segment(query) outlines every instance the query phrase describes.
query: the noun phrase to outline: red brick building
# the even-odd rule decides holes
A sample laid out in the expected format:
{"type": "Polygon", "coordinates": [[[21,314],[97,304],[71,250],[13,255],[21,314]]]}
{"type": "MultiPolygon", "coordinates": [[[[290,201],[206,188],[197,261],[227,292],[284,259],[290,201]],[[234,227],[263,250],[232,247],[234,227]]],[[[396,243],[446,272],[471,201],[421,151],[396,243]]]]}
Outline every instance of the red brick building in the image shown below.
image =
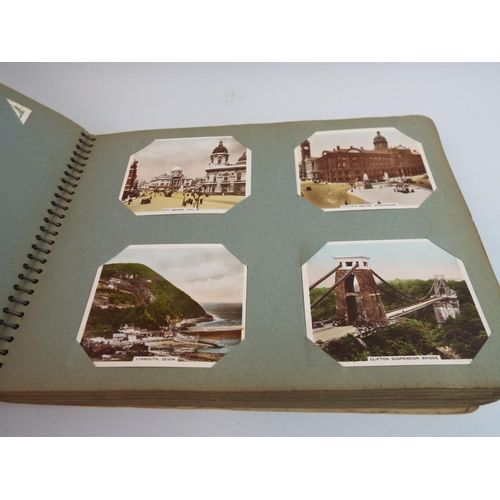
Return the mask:
{"type": "Polygon", "coordinates": [[[389,148],[387,141],[378,131],[373,141],[375,149],[369,150],[362,148],[350,147],[344,150],[338,146],[332,150],[324,150],[320,157],[311,157],[310,144],[306,139],[301,145],[301,160],[299,167],[301,180],[317,180],[335,183],[350,183],[364,180],[364,173],[372,181],[426,174],[426,170],[421,154],[401,145],[389,148]]]}

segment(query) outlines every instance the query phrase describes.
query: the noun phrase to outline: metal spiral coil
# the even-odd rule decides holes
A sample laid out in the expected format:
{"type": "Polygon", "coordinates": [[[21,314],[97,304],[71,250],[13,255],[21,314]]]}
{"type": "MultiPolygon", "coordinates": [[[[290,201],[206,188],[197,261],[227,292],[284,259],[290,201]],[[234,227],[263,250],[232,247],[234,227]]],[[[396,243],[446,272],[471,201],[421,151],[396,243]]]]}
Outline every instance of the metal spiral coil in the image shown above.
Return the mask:
{"type": "MultiPolygon", "coordinates": [[[[26,274],[22,273],[18,275],[19,280],[35,285],[39,282],[38,278],[30,277],[31,273],[41,274],[44,270],[38,265],[47,263],[47,259],[40,254],[48,255],[52,251],[45,247],[55,244],[58,233],[47,225],[59,229],[65,216],[62,212],[68,211],[68,204],[72,202],[72,197],[76,192],[69,188],[77,188],[80,176],[75,174],[82,174],[94,144],[96,138],[82,132],[69,163],[65,166],[69,169],[64,171],[65,177],[61,178],[61,183],[58,187],[59,192],[54,193],[55,200],[51,201],[51,207],[46,211],[50,216],[43,219],[47,226],[40,226],[41,235],[37,233],[35,237],[38,243],[32,244],[31,248],[36,252],[27,254],[31,262],[23,264],[23,268],[28,271],[26,274]],[[46,234],[51,235],[54,239],[47,238],[46,234]]],[[[29,288],[24,285],[16,284],[12,287],[18,292],[16,296],[11,295],[7,298],[14,306],[3,308],[3,312],[10,317],[22,318],[25,313],[14,308],[18,305],[25,307],[29,305],[29,301],[24,298],[25,295],[31,295],[35,292],[35,288],[29,288]]],[[[0,319],[0,327],[9,328],[15,330],[19,328],[20,324],[11,320],[0,319]]],[[[0,332],[0,341],[12,342],[15,338],[0,332]]],[[[0,349],[0,355],[8,355],[8,350],[0,349]]]]}

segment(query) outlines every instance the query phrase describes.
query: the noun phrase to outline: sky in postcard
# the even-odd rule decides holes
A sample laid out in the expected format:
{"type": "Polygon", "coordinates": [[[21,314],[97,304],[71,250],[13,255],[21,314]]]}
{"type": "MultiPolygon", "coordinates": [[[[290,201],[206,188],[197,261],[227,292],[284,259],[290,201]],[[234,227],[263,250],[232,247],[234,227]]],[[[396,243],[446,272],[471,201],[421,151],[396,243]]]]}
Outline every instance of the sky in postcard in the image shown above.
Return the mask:
{"type": "MultiPolygon", "coordinates": [[[[336,149],[338,145],[342,150],[351,147],[360,149],[362,147],[367,150],[374,150],[373,140],[376,136],[378,131],[386,138],[389,147],[396,147],[401,145],[424,154],[421,143],[404,134],[392,127],[377,127],[379,128],[315,132],[309,139],[312,157],[320,157],[325,150],[330,151],[336,149]]],[[[301,162],[300,147],[295,150],[296,161],[301,162]]]]}
{"type": "Polygon", "coordinates": [[[242,303],[245,285],[244,265],[221,245],[139,245],[129,247],[106,263],[140,263],[149,267],[200,303],[214,302],[237,303],[242,303]]]}
{"type": "MultiPolygon", "coordinates": [[[[453,256],[427,240],[395,240],[391,241],[359,242],[349,242],[329,243],[313,256],[307,264],[308,279],[311,284],[326,274],[336,266],[335,257],[349,257],[360,256],[369,257],[369,267],[386,280],[403,279],[416,279],[427,280],[432,279],[434,275],[444,275],[445,279],[458,280],[464,279],[457,258],[453,256]]],[[[334,275],[317,286],[324,287],[334,285],[334,275]]]]}
{"type": "Polygon", "coordinates": [[[131,156],[130,165],[134,160],[138,160],[138,166],[137,175],[140,180],[149,181],[153,178],[163,173],[168,173],[177,165],[181,167],[185,176],[194,178],[205,176],[205,170],[210,162],[210,156],[221,140],[229,153],[229,163],[235,164],[247,149],[233,137],[220,137],[173,139],[157,140],[131,156]]]}

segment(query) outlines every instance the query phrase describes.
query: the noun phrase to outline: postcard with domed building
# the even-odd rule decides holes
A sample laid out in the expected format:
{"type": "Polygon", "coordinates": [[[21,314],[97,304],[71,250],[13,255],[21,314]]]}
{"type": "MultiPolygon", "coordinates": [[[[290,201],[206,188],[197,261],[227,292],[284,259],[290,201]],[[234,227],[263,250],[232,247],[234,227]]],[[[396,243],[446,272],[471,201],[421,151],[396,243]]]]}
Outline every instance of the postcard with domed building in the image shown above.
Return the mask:
{"type": "Polygon", "coordinates": [[[167,139],[156,140],[130,157],[123,181],[120,197],[121,202],[137,215],[156,215],[182,213],[224,213],[250,195],[251,151],[233,137],[214,137],[167,139]]]}
{"type": "Polygon", "coordinates": [[[302,197],[324,211],[345,210],[418,208],[436,189],[422,144],[393,127],[384,128],[326,131],[317,132],[306,138],[295,149],[295,158],[298,192],[302,197]]]}

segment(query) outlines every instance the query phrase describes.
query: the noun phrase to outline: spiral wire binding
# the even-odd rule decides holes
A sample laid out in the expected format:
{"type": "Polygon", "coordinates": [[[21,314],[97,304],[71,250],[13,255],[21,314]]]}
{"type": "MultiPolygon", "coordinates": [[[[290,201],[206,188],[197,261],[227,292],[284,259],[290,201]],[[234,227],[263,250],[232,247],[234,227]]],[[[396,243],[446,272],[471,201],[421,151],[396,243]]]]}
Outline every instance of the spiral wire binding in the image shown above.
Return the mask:
{"type": "MultiPolygon", "coordinates": [[[[78,185],[79,180],[94,145],[95,138],[81,131],[81,134],[70,161],[66,166],[68,170],[64,171],[65,178],[60,178],[62,185],[58,185],[59,192],[54,193],[55,200],[51,201],[51,207],[46,211],[50,216],[43,219],[45,225],[40,226],[41,234],[36,235],[37,242],[30,246],[36,252],[27,254],[30,263],[23,264],[23,269],[28,272],[17,275],[22,284],[16,284],[12,287],[18,292],[16,296],[10,295],[7,299],[15,305],[3,308],[3,312],[9,316],[9,321],[0,318],[0,326],[4,327],[0,335],[0,342],[12,342],[15,338],[5,332],[7,328],[14,330],[20,327],[15,318],[22,318],[25,313],[14,308],[27,307],[30,302],[26,299],[26,295],[31,295],[36,291],[32,286],[38,283],[39,279],[33,276],[43,273],[43,268],[39,266],[44,264],[49,260],[45,257],[52,251],[47,247],[53,245],[58,234],[58,230],[62,225],[62,221],[66,215],[60,212],[66,212],[78,185]]],[[[0,355],[6,356],[9,351],[0,347],[0,355]]]]}

